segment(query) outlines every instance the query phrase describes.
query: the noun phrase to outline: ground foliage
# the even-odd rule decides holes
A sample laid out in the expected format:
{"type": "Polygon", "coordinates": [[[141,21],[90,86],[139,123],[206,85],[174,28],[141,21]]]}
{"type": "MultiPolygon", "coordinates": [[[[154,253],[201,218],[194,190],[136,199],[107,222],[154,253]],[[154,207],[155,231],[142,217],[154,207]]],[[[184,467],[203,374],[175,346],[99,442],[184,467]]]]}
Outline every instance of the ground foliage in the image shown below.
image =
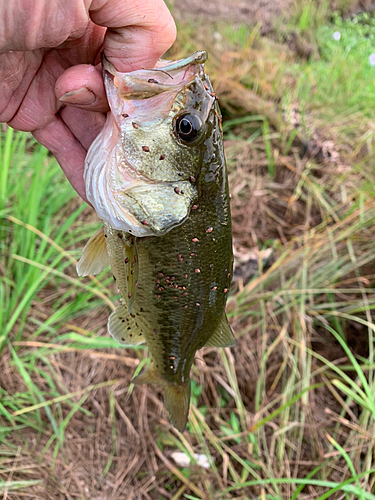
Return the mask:
{"type": "Polygon", "coordinates": [[[180,24],[180,38],[169,54],[172,59],[204,47],[211,53],[207,68],[220,99],[231,190],[236,271],[227,311],[238,342],[232,350],[205,349],[198,353],[192,373],[192,407],[187,431],[181,436],[167,421],[160,395],[153,389],[131,386],[131,377],[148,363],[146,348],[120,349],[106,333],[106,319],[117,297],[109,272],[81,280],[76,277],[75,264],[85,241],[99,225],[93,213],[76,199],[54,160],[28,136],[3,129],[1,136],[0,207],[0,492],[8,499],[30,498],[75,500],[144,499],[374,499],[374,330],[372,311],[375,305],[373,144],[375,99],[371,91],[374,69],[368,64],[372,47],[357,34],[374,37],[372,16],[360,15],[347,21],[336,8],[351,14],[370,5],[346,1],[332,3],[307,1],[289,4],[288,17],[270,24],[264,37],[262,25],[227,24],[202,18],[184,22],[178,2],[173,6],[180,24]],[[176,464],[170,454],[179,449],[192,459],[189,467],[176,464]],[[209,469],[202,468],[194,459],[195,452],[208,456],[209,469]],[[340,41],[332,39],[335,31],[340,31],[340,41]]]}

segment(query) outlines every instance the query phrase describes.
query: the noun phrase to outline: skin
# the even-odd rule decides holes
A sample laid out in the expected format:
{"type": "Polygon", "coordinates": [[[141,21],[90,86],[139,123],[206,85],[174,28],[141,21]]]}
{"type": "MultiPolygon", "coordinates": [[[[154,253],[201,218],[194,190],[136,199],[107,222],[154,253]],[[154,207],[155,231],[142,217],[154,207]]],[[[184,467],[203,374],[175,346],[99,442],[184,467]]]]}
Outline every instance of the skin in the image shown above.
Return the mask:
{"type": "Polygon", "coordinates": [[[63,0],[13,0],[9,2],[0,2],[0,120],[19,130],[31,132],[37,140],[53,153],[74,188],[82,198],[86,200],[83,177],[84,161],[88,148],[103,126],[108,108],[99,62],[99,54],[103,50],[108,60],[120,71],[126,72],[146,67],[152,68],[160,57],[174,42],[176,35],[175,24],[163,0],[63,0]]]}

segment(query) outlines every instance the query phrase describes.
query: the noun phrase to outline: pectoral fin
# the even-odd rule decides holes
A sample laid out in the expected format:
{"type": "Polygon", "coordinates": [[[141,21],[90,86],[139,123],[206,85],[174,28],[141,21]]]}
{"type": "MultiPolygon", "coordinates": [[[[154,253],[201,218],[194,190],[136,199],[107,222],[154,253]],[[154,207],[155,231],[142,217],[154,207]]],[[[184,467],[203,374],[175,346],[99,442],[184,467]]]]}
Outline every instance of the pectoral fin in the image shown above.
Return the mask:
{"type": "Polygon", "coordinates": [[[109,261],[104,234],[104,229],[102,226],[89,240],[82,251],[82,255],[76,267],[77,273],[80,276],[94,275],[98,274],[104,270],[109,266],[109,261]]]}
{"type": "Polygon", "coordinates": [[[236,341],[230,326],[229,326],[227,318],[225,313],[224,313],[218,326],[208,341],[205,345],[207,347],[231,347],[235,345],[236,341]]]}

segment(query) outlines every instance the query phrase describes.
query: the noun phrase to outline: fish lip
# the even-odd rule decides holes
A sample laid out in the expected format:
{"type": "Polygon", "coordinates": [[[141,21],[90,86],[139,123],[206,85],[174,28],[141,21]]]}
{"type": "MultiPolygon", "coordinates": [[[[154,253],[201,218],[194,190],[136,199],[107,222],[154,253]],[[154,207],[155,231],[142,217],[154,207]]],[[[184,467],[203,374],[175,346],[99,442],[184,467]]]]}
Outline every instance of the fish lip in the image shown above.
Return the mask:
{"type": "MultiPolygon", "coordinates": [[[[196,51],[191,55],[186,58],[175,61],[164,61],[160,60],[159,62],[165,62],[170,63],[165,65],[153,68],[147,69],[147,71],[159,71],[166,72],[171,71],[180,70],[187,66],[197,64],[204,64],[207,60],[208,56],[206,51],[196,51]]],[[[100,55],[103,70],[109,73],[114,76],[118,73],[113,64],[108,60],[102,51],[100,55]]],[[[126,73],[132,73],[131,71],[126,73]]]]}
{"type": "Polygon", "coordinates": [[[102,68],[105,85],[110,83],[116,87],[118,95],[125,100],[143,100],[166,92],[170,95],[181,91],[183,87],[188,85],[195,80],[196,77],[205,78],[204,69],[204,63],[207,59],[207,53],[204,51],[198,51],[186,58],[176,61],[159,60],[155,68],[147,69],[143,68],[128,72],[123,72],[117,71],[113,64],[107,59],[102,51],[101,56],[102,68]],[[165,76],[157,80],[151,77],[156,73],[166,75],[171,79],[165,81],[165,76]]]}

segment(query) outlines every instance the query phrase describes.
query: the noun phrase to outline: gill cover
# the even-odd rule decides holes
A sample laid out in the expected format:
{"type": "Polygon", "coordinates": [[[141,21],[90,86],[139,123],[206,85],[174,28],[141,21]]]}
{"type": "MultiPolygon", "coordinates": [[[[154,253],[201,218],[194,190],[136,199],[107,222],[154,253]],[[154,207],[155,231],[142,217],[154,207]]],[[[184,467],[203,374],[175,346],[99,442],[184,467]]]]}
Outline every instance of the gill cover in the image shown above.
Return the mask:
{"type": "Polygon", "coordinates": [[[202,161],[206,121],[215,100],[209,90],[211,86],[204,72],[205,52],[197,52],[188,58],[174,62],[160,61],[155,69],[120,73],[103,57],[102,61],[105,86],[110,108],[105,125],[91,146],[87,154],[84,174],[87,197],[100,217],[112,227],[136,236],[162,235],[185,220],[198,196],[195,179],[198,175],[202,161]]]}

